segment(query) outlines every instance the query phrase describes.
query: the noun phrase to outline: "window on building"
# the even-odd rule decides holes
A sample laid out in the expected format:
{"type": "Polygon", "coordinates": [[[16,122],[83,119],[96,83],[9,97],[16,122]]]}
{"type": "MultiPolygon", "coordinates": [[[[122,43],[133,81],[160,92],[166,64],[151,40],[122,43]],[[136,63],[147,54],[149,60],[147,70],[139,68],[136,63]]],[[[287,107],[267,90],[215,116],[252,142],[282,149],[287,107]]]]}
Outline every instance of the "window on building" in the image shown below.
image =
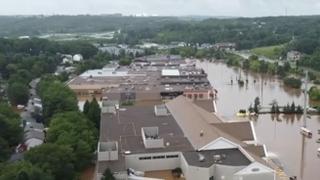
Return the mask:
{"type": "Polygon", "coordinates": [[[199,94],[199,99],[203,99],[204,95],[203,94],[199,94]]]}
{"type": "Polygon", "coordinates": [[[178,155],[167,155],[166,158],[178,158],[180,156],[178,155]]]}
{"type": "Polygon", "coordinates": [[[151,158],[156,159],[164,159],[166,157],[164,156],[154,156],[151,158]]]}
{"type": "Polygon", "coordinates": [[[194,98],[195,100],[198,99],[198,94],[194,94],[194,98]]]}
{"type": "Polygon", "coordinates": [[[150,160],[151,159],[150,155],[149,157],[139,157],[139,160],[150,160]]]}

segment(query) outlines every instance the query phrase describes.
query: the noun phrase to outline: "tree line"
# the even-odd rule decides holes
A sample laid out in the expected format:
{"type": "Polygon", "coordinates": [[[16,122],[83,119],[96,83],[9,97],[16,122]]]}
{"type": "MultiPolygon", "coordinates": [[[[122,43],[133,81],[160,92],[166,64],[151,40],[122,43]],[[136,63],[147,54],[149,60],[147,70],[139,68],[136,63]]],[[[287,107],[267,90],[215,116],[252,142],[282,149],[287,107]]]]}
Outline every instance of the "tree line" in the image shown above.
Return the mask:
{"type": "MultiPolygon", "coordinates": [[[[31,149],[25,153],[23,161],[12,163],[4,163],[0,172],[0,179],[19,179],[21,176],[29,179],[63,179],[67,180],[72,179],[78,179],[82,170],[90,165],[94,159],[94,152],[96,148],[98,137],[97,121],[100,120],[100,107],[93,103],[93,105],[88,107],[88,114],[79,111],[75,94],[62,82],[56,77],[52,75],[46,75],[41,78],[41,82],[39,84],[38,91],[43,103],[43,111],[45,122],[48,128],[46,135],[46,143],[31,149]],[[16,172],[11,170],[12,169],[16,170],[16,172]]],[[[16,141],[10,140],[11,143],[17,143],[16,141]]]]}
{"type": "Polygon", "coordinates": [[[0,106],[0,179],[32,179],[36,180],[71,179],[78,179],[82,170],[90,165],[94,159],[94,152],[96,148],[98,138],[97,119],[101,117],[99,113],[100,107],[95,106],[94,113],[98,113],[98,116],[86,115],[79,111],[75,94],[67,87],[60,76],[51,75],[61,60],[57,53],[63,52],[72,54],[80,52],[82,48],[93,47],[92,51],[88,51],[88,57],[94,61],[95,57],[98,53],[96,48],[89,44],[75,45],[69,49],[69,46],[76,42],[59,43],[36,39],[24,40],[6,39],[4,40],[0,39],[0,47],[8,47],[0,50],[0,72],[3,80],[8,84],[7,91],[9,99],[11,105],[24,104],[29,100],[29,89],[28,84],[33,78],[41,77],[41,80],[37,88],[37,92],[42,99],[43,107],[43,116],[44,122],[48,130],[46,134],[45,144],[36,147],[25,153],[22,161],[11,163],[7,161],[14,149],[14,147],[23,141],[23,130],[21,126],[20,116],[13,112],[7,101],[3,99],[0,106]],[[28,47],[31,47],[37,50],[27,51],[28,47]],[[56,46],[66,49],[57,50],[56,46]],[[55,49],[46,48],[51,46],[55,49]]]}

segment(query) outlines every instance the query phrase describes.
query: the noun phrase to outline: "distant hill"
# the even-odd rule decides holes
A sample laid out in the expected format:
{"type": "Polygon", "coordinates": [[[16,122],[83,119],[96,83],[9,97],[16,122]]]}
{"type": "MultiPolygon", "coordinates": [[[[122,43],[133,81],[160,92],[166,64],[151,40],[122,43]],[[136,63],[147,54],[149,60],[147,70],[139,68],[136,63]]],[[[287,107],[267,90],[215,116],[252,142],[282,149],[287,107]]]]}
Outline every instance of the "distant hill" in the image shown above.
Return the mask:
{"type": "Polygon", "coordinates": [[[149,26],[156,27],[161,24],[178,21],[178,19],[174,17],[133,17],[117,15],[110,15],[92,16],[88,15],[70,16],[62,16],[0,16],[0,36],[3,37],[32,36],[36,36],[49,33],[75,33],[98,32],[111,31],[120,29],[131,28],[147,27],[149,26]]]}

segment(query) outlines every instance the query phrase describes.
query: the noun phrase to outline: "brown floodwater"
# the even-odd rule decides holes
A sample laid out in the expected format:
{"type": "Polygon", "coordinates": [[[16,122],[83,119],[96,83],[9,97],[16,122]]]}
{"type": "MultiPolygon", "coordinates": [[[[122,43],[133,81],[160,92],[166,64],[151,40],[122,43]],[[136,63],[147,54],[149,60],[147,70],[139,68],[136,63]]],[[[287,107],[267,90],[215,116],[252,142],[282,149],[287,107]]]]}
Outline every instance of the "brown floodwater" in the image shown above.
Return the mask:
{"type": "MultiPolygon", "coordinates": [[[[313,137],[310,139],[302,138],[299,127],[303,126],[303,117],[299,116],[291,116],[279,115],[277,118],[269,114],[264,114],[253,120],[257,136],[258,142],[266,145],[270,156],[278,159],[283,166],[286,173],[291,176],[297,176],[298,180],[320,180],[320,159],[317,155],[317,150],[320,146],[316,142],[320,137],[317,130],[320,129],[320,116],[314,115],[307,118],[307,128],[313,132],[313,137]]],[[[273,76],[269,76],[256,73],[247,73],[237,68],[229,67],[223,63],[216,62],[212,63],[208,62],[198,62],[198,66],[204,69],[208,73],[208,78],[212,85],[218,92],[217,106],[218,114],[227,120],[247,120],[236,117],[236,113],[241,109],[247,109],[253,103],[255,98],[259,96],[262,107],[268,107],[272,101],[276,100],[281,107],[293,102],[297,105],[303,106],[304,96],[302,91],[289,88],[284,86],[280,80],[273,76]],[[239,77],[245,81],[248,80],[243,87],[239,87],[237,80],[239,77]],[[233,79],[233,85],[231,82],[233,79]]]]}

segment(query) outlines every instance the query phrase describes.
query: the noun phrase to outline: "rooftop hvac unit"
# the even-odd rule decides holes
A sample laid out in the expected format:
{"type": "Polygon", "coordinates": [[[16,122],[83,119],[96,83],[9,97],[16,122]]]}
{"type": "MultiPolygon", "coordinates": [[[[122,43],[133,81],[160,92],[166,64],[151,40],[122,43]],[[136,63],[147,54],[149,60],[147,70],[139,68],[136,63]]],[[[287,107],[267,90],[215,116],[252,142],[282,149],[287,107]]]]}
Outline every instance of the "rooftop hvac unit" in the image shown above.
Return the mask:
{"type": "Polygon", "coordinates": [[[204,162],[205,160],[205,156],[199,153],[198,155],[199,157],[199,162],[204,162]]]}
{"type": "Polygon", "coordinates": [[[213,156],[214,162],[217,162],[222,160],[222,156],[220,155],[215,155],[213,156]]]}

